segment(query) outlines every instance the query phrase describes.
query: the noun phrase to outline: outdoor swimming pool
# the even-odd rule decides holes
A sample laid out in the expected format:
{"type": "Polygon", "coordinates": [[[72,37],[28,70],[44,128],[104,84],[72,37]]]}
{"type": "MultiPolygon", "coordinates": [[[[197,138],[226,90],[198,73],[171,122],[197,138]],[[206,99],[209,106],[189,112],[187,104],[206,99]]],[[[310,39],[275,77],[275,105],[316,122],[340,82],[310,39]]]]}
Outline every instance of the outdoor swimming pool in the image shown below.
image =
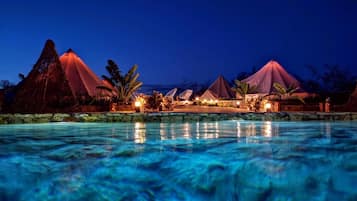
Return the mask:
{"type": "Polygon", "coordinates": [[[164,200],[238,200],[242,201],[313,200],[357,200],[357,122],[272,122],[232,121],[181,123],[67,123],[12,125],[0,125],[0,200],[164,200]]]}

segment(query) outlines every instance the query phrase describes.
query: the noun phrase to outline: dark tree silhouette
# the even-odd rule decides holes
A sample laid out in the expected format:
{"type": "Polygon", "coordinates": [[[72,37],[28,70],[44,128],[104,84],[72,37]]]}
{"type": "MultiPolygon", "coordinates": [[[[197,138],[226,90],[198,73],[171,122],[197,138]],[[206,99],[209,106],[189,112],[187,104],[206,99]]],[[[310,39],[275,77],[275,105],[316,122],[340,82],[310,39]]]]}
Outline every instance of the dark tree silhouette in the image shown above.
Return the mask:
{"type": "Polygon", "coordinates": [[[107,63],[106,69],[111,77],[104,75],[102,77],[114,86],[117,90],[118,94],[118,102],[121,103],[127,104],[135,91],[139,89],[142,85],[143,83],[137,80],[139,76],[139,75],[136,71],[138,67],[137,65],[134,65],[127,73],[123,75],[119,68],[119,66],[112,60],[108,60],[108,65],[107,63]]]}
{"type": "Polygon", "coordinates": [[[308,79],[303,81],[303,85],[304,89],[310,92],[314,92],[320,94],[324,99],[330,97],[333,102],[339,104],[346,102],[349,96],[355,88],[356,84],[356,80],[357,78],[355,74],[348,71],[348,70],[344,69],[338,65],[326,65],[320,70],[316,67],[310,65],[306,67],[308,68],[312,75],[312,79],[308,79]]]}

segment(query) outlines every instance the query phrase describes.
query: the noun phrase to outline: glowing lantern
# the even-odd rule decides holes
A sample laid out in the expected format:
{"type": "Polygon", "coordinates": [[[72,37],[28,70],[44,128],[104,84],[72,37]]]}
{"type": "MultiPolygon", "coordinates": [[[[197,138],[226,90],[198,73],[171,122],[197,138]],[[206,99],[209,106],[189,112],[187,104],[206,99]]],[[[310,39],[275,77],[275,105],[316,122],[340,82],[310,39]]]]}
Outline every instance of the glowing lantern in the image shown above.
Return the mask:
{"type": "Polygon", "coordinates": [[[143,107],[145,103],[145,99],[142,97],[137,97],[134,103],[135,108],[136,112],[143,112],[144,108],[145,107],[143,107]]]}
{"type": "Polygon", "coordinates": [[[139,107],[143,104],[141,102],[137,100],[136,102],[135,100],[135,107],[139,107]]]}
{"type": "Polygon", "coordinates": [[[236,101],[237,108],[240,108],[240,101],[236,101]]]}
{"type": "Polygon", "coordinates": [[[272,106],[271,103],[267,102],[267,104],[266,102],[264,106],[265,110],[266,111],[270,111],[272,106]]]}

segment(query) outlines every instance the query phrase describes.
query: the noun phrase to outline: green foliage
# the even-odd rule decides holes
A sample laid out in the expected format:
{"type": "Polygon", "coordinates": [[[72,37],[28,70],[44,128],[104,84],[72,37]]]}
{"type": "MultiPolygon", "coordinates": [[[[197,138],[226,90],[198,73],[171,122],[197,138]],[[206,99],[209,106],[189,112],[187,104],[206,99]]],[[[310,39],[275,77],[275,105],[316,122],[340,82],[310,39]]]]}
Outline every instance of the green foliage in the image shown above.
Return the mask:
{"type": "Polygon", "coordinates": [[[305,103],[303,99],[302,98],[298,96],[294,96],[293,94],[300,88],[293,85],[291,85],[287,88],[286,88],[280,84],[275,82],[274,84],[273,82],[273,87],[274,87],[276,91],[275,95],[278,95],[280,99],[284,98],[288,98],[297,99],[303,103],[305,103]]]}
{"type": "Polygon", "coordinates": [[[123,103],[127,104],[130,100],[134,92],[139,89],[142,85],[143,83],[139,81],[138,80],[139,75],[136,71],[138,67],[139,66],[135,65],[124,75],[123,75],[118,66],[113,60],[108,60],[108,65],[107,63],[106,69],[111,77],[108,77],[104,75],[102,77],[110,83],[116,88],[118,93],[117,95],[117,99],[119,103],[123,103]]]}
{"type": "Polygon", "coordinates": [[[286,88],[280,84],[275,82],[274,84],[273,82],[273,86],[279,95],[286,96],[290,96],[294,93],[300,88],[293,85],[291,85],[287,88],[286,88]]]}
{"type": "Polygon", "coordinates": [[[245,82],[242,82],[238,80],[234,80],[235,85],[232,89],[233,91],[241,96],[242,96],[244,102],[245,100],[246,93],[247,94],[255,93],[257,88],[255,85],[252,86],[245,82]]]}

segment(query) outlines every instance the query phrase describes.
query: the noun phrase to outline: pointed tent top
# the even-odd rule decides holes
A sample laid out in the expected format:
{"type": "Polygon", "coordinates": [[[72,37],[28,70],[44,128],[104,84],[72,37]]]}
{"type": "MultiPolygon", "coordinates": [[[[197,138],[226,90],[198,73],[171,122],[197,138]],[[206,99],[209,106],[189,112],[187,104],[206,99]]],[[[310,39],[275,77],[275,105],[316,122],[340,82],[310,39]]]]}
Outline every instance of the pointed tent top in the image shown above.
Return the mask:
{"type": "Polygon", "coordinates": [[[25,79],[18,86],[12,107],[13,111],[18,112],[34,112],[38,113],[58,110],[57,105],[60,105],[62,100],[66,99],[66,104],[70,105],[74,103],[74,98],[70,91],[70,87],[66,78],[56,51],[54,42],[51,40],[47,40],[37,61],[33,68],[25,79]]]}
{"type": "Polygon", "coordinates": [[[284,68],[278,63],[280,62],[275,61],[277,60],[272,59],[264,65],[263,68],[265,67],[274,68],[284,68]]]}
{"type": "Polygon", "coordinates": [[[46,47],[48,47],[55,48],[55,44],[53,40],[49,39],[47,41],[46,39],[45,46],[46,47]]]}
{"type": "Polygon", "coordinates": [[[235,97],[235,95],[233,91],[231,89],[229,84],[222,75],[219,75],[218,77],[209,87],[202,95],[201,98],[212,99],[212,97],[215,97],[215,99],[220,99],[218,98],[226,99],[230,99],[235,97]]]}
{"type": "Polygon", "coordinates": [[[51,63],[55,63],[56,65],[60,65],[59,58],[57,52],[55,48],[55,44],[52,40],[48,39],[45,43],[45,44],[37,61],[33,68],[40,72],[41,72],[45,71],[49,66],[46,64],[51,63]]]}
{"type": "Polygon", "coordinates": [[[57,58],[58,58],[58,56],[57,52],[55,48],[55,44],[52,40],[48,39],[45,43],[45,44],[42,50],[39,60],[44,57],[48,58],[49,57],[53,57],[53,56],[57,58]]]}
{"type": "MultiPolygon", "coordinates": [[[[274,60],[271,60],[265,64],[261,69],[249,77],[241,81],[247,83],[254,87],[254,84],[257,88],[257,92],[260,93],[266,93],[270,94],[271,93],[275,90],[273,86],[274,83],[278,83],[282,85],[283,87],[287,88],[291,86],[301,87],[300,86],[300,84],[298,80],[297,80],[284,69],[278,62],[274,60]]],[[[304,91],[301,89],[300,87],[300,91],[304,91]]]]}
{"type": "Polygon", "coordinates": [[[71,48],[69,48],[61,57],[65,55],[71,55],[72,57],[72,55],[79,58],[79,57],[75,51],[71,48]]]}
{"type": "Polygon", "coordinates": [[[103,86],[103,82],[97,76],[81,59],[71,48],[60,57],[60,61],[67,78],[73,94],[80,96],[88,96],[92,97],[96,96],[97,92],[97,86],[103,86]]]}

